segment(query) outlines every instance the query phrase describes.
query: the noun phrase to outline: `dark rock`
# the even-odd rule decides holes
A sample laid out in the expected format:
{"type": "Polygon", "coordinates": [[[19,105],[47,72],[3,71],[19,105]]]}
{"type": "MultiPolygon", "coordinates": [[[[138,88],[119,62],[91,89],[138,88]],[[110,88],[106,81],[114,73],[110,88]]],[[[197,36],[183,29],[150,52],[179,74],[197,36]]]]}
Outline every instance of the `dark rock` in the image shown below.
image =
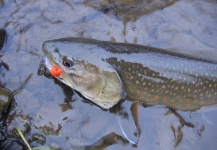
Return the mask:
{"type": "Polygon", "coordinates": [[[0,0],[0,8],[3,7],[4,3],[4,1],[2,0],[0,0]]]}
{"type": "Polygon", "coordinates": [[[46,137],[42,135],[37,134],[33,134],[32,137],[33,141],[34,141],[41,144],[42,145],[44,145],[46,141],[46,137]]]}
{"type": "MultiPolygon", "coordinates": [[[[0,29],[0,51],[2,49],[6,40],[7,35],[5,30],[4,29],[0,29]]],[[[0,2],[0,8],[1,6],[1,0],[0,2]]]]}
{"type": "Polygon", "coordinates": [[[131,16],[131,15],[139,17],[139,16],[153,12],[158,9],[162,9],[169,6],[173,5],[178,0],[83,0],[84,5],[87,6],[93,7],[94,9],[101,10],[114,11],[116,11],[117,16],[118,15],[131,16]]]}
{"type": "Polygon", "coordinates": [[[12,140],[9,139],[5,141],[0,143],[0,149],[5,150],[22,150],[26,149],[26,147],[21,141],[17,140],[13,139],[15,140],[12,139],[12,140]]]}
{"type": "Polygon", "coordinates": [[[6,133],[8,137],[13,138],[18,138],[16,139],[20,138],[20,136],[17,131],[17,127],[18,129],[19,127],[23,134],[24,134],[31,130],[30,127],[30,120],[29,116],[21,115],[19,115],[13,112],[13,113],[8,116],[6,123],[6,133]]]}
{"type": "MultiPolygon", "coordinates": [[[[9,104],[11,99],[12,99],[13,96],[11,91],[4,88],[0,87],[0,112],[1,113],[2,113],[9,104]]],[[[0,113],[0,116],[1,116],[1,114],[0,113]]]]}

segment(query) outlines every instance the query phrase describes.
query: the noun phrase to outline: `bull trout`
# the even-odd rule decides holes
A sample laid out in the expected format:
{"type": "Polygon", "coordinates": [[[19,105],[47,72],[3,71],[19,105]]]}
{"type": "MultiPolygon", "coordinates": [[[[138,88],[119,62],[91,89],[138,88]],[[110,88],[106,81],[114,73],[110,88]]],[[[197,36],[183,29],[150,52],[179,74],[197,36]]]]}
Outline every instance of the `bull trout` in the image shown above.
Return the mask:
{"type": "Polygon", "coordinates": [[[109,109],[119,102],[122,99],[142,102],[148,105],[163,105],[180,110],[195,110],[205,106],[213,105],[217,103],[217,63],[209,60],[194,57],[157,48],[150,47],[132,44],[108,42],[82,38],[65,38],[47,41],[43,43],[44,61],[45,66],[49,69],[55,65],[59,66],[63,71],[60,77],[57,77],[57,79],[79,92],[85,97],[101,107],[105,109],[109,109]]]}

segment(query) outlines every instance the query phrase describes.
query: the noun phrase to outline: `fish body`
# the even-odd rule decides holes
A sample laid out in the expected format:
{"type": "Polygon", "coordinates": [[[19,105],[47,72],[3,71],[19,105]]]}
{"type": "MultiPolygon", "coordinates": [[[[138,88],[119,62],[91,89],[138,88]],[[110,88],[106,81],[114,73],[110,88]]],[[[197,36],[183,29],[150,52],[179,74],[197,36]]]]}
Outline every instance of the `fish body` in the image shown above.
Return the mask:
{"type": "Polygon", "coordinates": [[[186,55],[156,48],[132,44],[108,42],[82,38],[65,38],[61,39],[51,40],[43,43],[43,51],[46,57],[45,64],[49,69],[52,65],[57,65],[63,69],[63,73],[59,80],[63,82],[79,92],[87,98],[102,107],[106,109],[110,108],[123,98],[129,100],[136,101],[140,101],[148,105],[164,105],[175,109],[184,110],[194,110],[206,106],[212,105],[217,103],[217,63],[212,61],[193,57],[186,55]]]}

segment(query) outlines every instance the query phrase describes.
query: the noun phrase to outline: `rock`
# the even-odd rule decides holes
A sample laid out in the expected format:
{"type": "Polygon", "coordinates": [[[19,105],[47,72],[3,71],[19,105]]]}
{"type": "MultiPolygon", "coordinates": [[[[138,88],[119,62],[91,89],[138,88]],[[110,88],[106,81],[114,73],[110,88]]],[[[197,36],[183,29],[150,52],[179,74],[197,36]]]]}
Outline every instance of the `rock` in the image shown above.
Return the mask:
{"type": "Polygon", "coordinates": [[[24,134],[31,130],[30,125],[30,120],[29,116],[21,115],[19,115],[14,112],[8,116],[6,123],[6,132],[7,136],[11,138],[15,138],[19,139],[20,137],[20,136],[17,131],[17,127],[18,129],[19,127],[22,132],[24,134]]]}
{"type": "Polygon", "coordinates": [[[26,149],[26,147],[23,143],[22,145],[21,142],[17,140],[9,139],[5,141],[0,143],[0,149],[7,150],[21,150],[26,149]]]}
{"type": "MultiPolygon", "coordinates": [[[[4,29],[0,29],[0,51],[2,49],[6,40],[7,35],[5,30],[4,29]]],[[[1,6],[1,0],[0,2],[0,8],[1,6]]]]}
{"type": "Polygon", "coordinates": [[[32,136],[32,140],[35,142],[40,143],[38,144],[44,145],[46,141],[46,137],[42,135],[37,134],[33,134],[32,136]]]}
{"type": "Polygon", "coordinates": [[[0,9],[4,4],[3,0],[0,0],[0,9]]]}
{"type": "Polygon", "coordinates": [[[0,87],[0,113],[2,113],[9,104],[13,96],[11,91],[7,89],[0,87]]]}
{"type": "Polygon", "coordinates": [[[83,1],[86,6],[89,6],[99,10],[105,10],[107,9],[108,11],[112,10],[116,11],[116,13],[120,15],[124,15],[129,16],[129,15],[138,16],[138,17],[145,14],[148,14],[155,11],[157,9],[162,9],[169,6],[174,4],[178,0],[163,0],[165,1],[159,0],[91,0],[85,1],[85,0],[83,1]]]}
{"type": "Polygon", "coordinates": [[[33,117],[32,123],[33,123],[35,128],[43,133],[47,135],[51,135],[56,136],[62,133],[63,128],[62,128],[66,123],[69,120],[75,117],[77,118],[77,116],[75,116],[74,109],[66,106],[66,103],[65,105],[59,104],[53,102],[49,102],[41,107],[39,110],[37,115],[33,117]],[[50,109],[51,108],[53,109],[50,109]]]}

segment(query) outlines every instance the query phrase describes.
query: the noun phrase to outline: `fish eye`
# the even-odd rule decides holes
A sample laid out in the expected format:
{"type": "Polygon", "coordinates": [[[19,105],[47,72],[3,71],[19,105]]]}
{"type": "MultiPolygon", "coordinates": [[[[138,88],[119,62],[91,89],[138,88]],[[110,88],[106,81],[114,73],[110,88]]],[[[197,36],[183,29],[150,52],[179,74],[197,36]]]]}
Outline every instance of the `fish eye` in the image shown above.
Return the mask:
{"type": "Polygon", "coordinates": [[[62,64],[67,68],[71,67],[73,65],[73,61],[65,57],[64,59],[63,57],[63,61],[62,64]]]}

